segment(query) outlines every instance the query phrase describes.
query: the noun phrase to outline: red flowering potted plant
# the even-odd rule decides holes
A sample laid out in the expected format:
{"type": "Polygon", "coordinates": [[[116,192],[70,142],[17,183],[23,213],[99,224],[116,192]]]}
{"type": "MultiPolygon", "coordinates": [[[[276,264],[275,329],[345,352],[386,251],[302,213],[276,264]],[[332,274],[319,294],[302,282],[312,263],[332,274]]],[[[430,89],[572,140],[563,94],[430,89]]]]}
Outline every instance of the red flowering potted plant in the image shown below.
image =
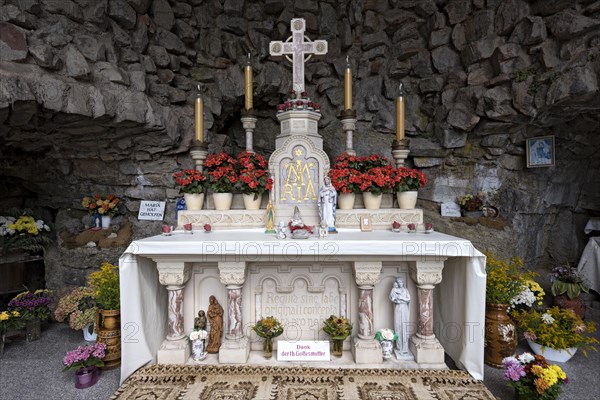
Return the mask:
{"type": "Polygon", "coordinates": [[[398,204],[400,209],[415,209],[418,193],[418,189],[423,187],[427,183],[427,179],[424,173],[416,169],[413,169],[401,166],[395,170],[393,175],[394,183],[394,192],[396,192],[398,204]]]}
{"type": "Polygon", "coordinates": [[[237,155],[238,163],[238,168],[239,184],[244,197],[244,204],[246,209],[259,209],[263,193],[272,190],[273,185],[273,181],[269,176],[267,168],[268,162],[262,155],[245,151],[237,155]]]}
{"type": "Polygon", "coordinates": [[[222,153],[209,155],[204,165],[206,166],[209,187],[213,193],[213,199],[216,210],[229,210],[231,206],[233,191],[239,179],[237,171],[237,161],[234,157],[224,152],[220,152],[222,153]]]}
{"type": "Polygon", "coordinates": [[[205,188],[207,183],[206,176],[198,170],[194,169],[183,169],[172,174],[179,189],[179,193],[184,195],[185,204],[187,210],[201,210],[203,205],[205,188]]]}
{"type": "Polygon", "coordinates": [[[394,168],[389,160],[385,157],[375,154],[360,158],[362,173],[360,177],[361,181],[359,187],[363,194],[363,201],[366,209],[379,209],[381,204],[382,194],[387,193],[391,193],[394,185],[394,177],[393,179],[394,168]]]}
{"type": "Polygon", "coordinates": [[[338,193],[338,209],[353,209],[355,198],[355,193],[360,193],[361,173],[361,165],[358,157],[345,152],[336,158],[328,174],[332,184],[338,193]]]}

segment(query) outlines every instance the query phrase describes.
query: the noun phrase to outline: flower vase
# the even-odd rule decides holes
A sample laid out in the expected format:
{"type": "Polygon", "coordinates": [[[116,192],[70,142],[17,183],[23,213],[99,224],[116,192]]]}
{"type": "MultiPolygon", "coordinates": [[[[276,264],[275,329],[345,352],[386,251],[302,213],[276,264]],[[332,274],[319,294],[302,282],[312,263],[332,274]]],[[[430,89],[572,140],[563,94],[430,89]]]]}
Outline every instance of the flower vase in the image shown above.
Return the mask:
{"type": "Polygon", "coordinates": [[[112,217],[106,215],[102,215],[101,218],[101,223],[102,229],[109,229],[111,223],[112,217]]]}
{"type": "Polygon", "coordinates": [[[75,388],[80,389],[84,389],[92,386],[96,384],[98,380],[98,368],[95,366],[88,367],[83,367],[76,371],[75,376],[75,388]]]}
{"type": "Polygon", "coordinates": [[[341,357],[343,354],[343,347],[344,339],[332,339],[332,343],[331,354],[332,355],[336,357],[341,357]]]}
{"type": "Polygon", "coordinates": [[[563,363],[567,361],[572,358],[577,351],[577,347],[560,350],[554,349],[550,347],[546,347],[542,348],[543,346],[531,340],[527,339],[527,342],[532,350],[535,354],[544,356],[548,361],[559,362],[563,363]]]}
{"type": "Polygon", "coordinates": [[[398,203],[400,209],[415,209],[417,201],[418,195],[418,191],[414,190],[415,191],[409,191],[397,192],[396,195],[398,203]]]}
{"type": "Polygon", "coordinates": [[[216,210],[223,211],[225,211],[230,210],[232,202],[233,197],[233,193],[212,193],[214,205],[216,210]]]}
{"type": "Polygon", "coordinates": [[[496,368],[503,368],[502,361],[505,357],[512,356],[516,350],[517,340],[516,327],[512,320],[508,314],[508,304],[486,304],[485,323],[484,363],[496,368]]]}
{"type": "Polygon", "coordinates": [[[243,196],[244,205],[246,210],[256,210],[260,209],[260,207],[262,199],[262,194],[256,193],[250,193],[248,194],[244,193],[243,196]]]}
{"type": "Polygon", "coordinates": [[[26,320],[26,341],[29,342],[34,341],[40,339],[41,335],[41,320],[38,318],[32,318],[26,320]]]}
{"type": "Polygon", "coordinates": [[[273,338],[267,337],[269,338],[264,338],[263,345],[263,354],[265,358],[265,359],[269,359],[272,357],[273,347],[273,338]]]}
{"type": "Polygon", "coordinates": [[[85,326],[82,331],[83,331],[83,336],[85,341],[91,342],[95,342],[97,338],[97,334],[94,331],[94,323],[90,323],[85,326]]]}
{"type": "Polygon", "coordinates": [[[194,361],[200,361],[206,358],[207,354],[205,350],[205,340],[203,339],[197,339],[199,340],[194,340],[190,343],[192,343],[192,357],[194,361]]]}
{"type": "Polygon", "coordinates": [[[392,357],[393,345],[393,341],[387,340],[383,340],[379,343],[381,343],[383,358],[385,360],[391,359],[392,357]]]}
{"type": "Polygon", "coordinates": [[[382,199],[382,194],[373,194],[370,192],[363,192],[362,195],[363,195],[363,199],[364,205],[366,209],[380,209],[380,207],[382,199]]]}
{"type": "Polygon", "coordinates": [[[184,193],[184,197],[186,208],[186,210],[190,210],[194,211],[201,210],[203,205],[204,197],[204,193],[184,193]]]}
{"type": "Polygon", "coordinates": [[[340,193],[337,198],[338,208],[338,209],[347,210],[353,209],[355,201],[355,193],[340,193]]]}
{"type": "Polygon", "coordinates": [[[120,310],[109,310],[99,309],[95,321],[98,343],[103,343],[107,346],[103,369],[111,369],[120,366],[121,362],[121,335],[120,314],[120,310]]]}

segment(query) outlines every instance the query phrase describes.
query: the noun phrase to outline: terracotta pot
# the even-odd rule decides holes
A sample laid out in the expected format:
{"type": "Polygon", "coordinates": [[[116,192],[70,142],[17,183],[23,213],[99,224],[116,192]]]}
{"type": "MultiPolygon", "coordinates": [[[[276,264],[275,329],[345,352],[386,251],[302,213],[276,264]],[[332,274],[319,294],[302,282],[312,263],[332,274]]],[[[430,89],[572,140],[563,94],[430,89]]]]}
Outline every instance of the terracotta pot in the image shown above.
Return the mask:
{"type": "Polygon", "coordinates": [[[517,335],[515,325],[507,312],[509,304],[486,304],[485,325],[485,337],[484,362],[489,365],[496,368],[502,368],[502,361],[505,357],[512,356],[516,350],[517,342],[517,335]]]}
{"type": "Polygon", "coordinates": [[[576,297],[570,300],[567,295],[563,293],[563,295],[554,296],[553,301],[553,305],[557,306],[562,309],[571,309],[576,314],[583,319],[585,318],[586,309],[587,307],[584,301],[580,297],[576,297]]]}

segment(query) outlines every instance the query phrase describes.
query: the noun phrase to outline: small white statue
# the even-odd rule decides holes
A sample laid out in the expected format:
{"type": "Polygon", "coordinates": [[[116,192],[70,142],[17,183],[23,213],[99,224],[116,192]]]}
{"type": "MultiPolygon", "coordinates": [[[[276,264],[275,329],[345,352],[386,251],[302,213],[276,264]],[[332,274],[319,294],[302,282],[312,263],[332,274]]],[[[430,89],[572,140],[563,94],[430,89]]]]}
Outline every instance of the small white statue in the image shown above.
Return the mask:
{"type": "Polygon", "coordinates": [[[328,228],[328,233],[338,233],[335,227],[336,211],[337,193],[328,176],[324,176],[324,186],[320,189],[317,204],[318,204],[319,214],[321,225],[325,224],[328,228]]]}
{"type": "Polygon", "coordinates": [[[408,290],[405,286],[402,277],[397,277],[389,296],[391,301],[395,304],[394,309],[394,329],[398,336],[396,343],[395,353],[398,359],[403,359],[412,358],[412,357],[408,348],[408,339],[409,313],[410,295],[408,290]]]}

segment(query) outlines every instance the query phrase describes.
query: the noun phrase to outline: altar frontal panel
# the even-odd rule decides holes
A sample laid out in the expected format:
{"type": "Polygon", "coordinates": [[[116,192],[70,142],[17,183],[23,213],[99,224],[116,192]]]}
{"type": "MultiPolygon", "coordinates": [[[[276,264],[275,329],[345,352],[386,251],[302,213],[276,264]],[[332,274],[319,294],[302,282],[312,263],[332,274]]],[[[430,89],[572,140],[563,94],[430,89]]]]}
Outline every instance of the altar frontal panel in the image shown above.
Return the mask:
{"type": "MultiPolygon", "coordinates": [[[[249,297],[251,313],[255,322],[263,317],[274,316],[284,324],[284,334],[279,338],[291,341],[302,340],[328,340],[327,335],[321,330],[323,321],[331,315],[344,316],[352,320],[353,315],[356,311],[353,306],[356,298],[356,286],[353,282],[352,269],[348,263],[332,264],[252,264],[249,269],[248,279],[249,297]]],[[[253,348],[260,345],[259,341],[253,341],[253,348]]]]}

